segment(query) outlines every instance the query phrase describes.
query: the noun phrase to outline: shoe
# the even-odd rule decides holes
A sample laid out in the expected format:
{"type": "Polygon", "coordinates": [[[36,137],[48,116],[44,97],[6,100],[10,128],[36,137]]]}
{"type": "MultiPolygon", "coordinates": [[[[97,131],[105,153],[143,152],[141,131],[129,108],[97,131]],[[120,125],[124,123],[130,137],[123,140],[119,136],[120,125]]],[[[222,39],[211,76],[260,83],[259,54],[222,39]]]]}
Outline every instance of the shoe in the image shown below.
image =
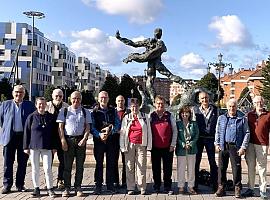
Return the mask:
{"type": "Polygon", "coordinates": [[[197,195],[197,193],[194,189],[193,187],[189,187],[189,194],[192,195],[197,195]]]}
{"type": "Polygon", "coordinates": [[[58,180],[57,183],[57,188],[61,190],[65,188],[64,183],[64,181],[62,180],[58,180]]]}
{"type": "Polygon", "coordinates": [[[130,190],[126,193],[129,195],[135,195],[135,191],[134,190],[130,190]]]}
{"type": "Polygon", "coordinates": [[[65,188],[65,189],[62,193],[62,197],[70,197],[70,189],[69,188],[65,188]]]}
{"type": "Polygon", "coordinates": [[[172,189],[170,188],[172,187],[165,187],[164,190],[165,193],[169,195],[172,195],[174,193],[172,189]]]}
{"type": "Polygon", "coordinates": [[[253,190],[249,188],[241,195],[244,197],[253,197],[255,194],[253,190]]]}
{"type": "Polygon", "coordinates": [[[184,187],[179,187],[178,194],[184,194],[185,192],[184,187]]]}
{"type": "Polygon", "coordinates": [[[54,198],[56,197],[56,195],[53,189],[49,189],[48,192],[49,197],[54,198]]]}
{"type": "Polygon", "coordinates": [[[241,198],[241,188],[239,186],[235,186],[235,198],[241,198]]]}
{"type": "Polygon", "coordinates": [[[102,190],[100,186],[96,186],[94,191],[93,194],[98,195],[100,195],[102,190]]]}
{"type": "Polygon", "coordinates": [[[9,194],[11,191],[11,189],[9,188],[3,188],[1,192],[3,194],[9,194]]]}
{"type": "Polygon", "coordinates": [[[168,190],[167,193],[169,195],[173,195],[174,193],[174,191],[172,190],[168,190]]]}
{"type": "Polygon", "coordinates": [[[112,186],[107,186],[107,192],[113,194],[117,193],[116,189],[112,186]]]}
{"type": "Polygon", "coordinates": [[[27,192],[29,190],[23,186],[18,186],[17,189],[18,192],[27,192]]]}
{"type": "Polygon", "coordinates": [[[268,199],[266,192],[261,192],[260,190],[260,198],[265,200],[268,199]]]}
{"type": "Polygon", "coordinates": [[[33,192],[31,194],[32,197],[39,197],[40,195],[40,191],[39,187],[35,187],[37,188],[34,188],[33,192]]]}
{"type": "Polygon", "coordinates": [[[215,194],[216,197],[221,197],[225,195],[225,191],[223,185],[219,185],[218,189],[215,194]]]}
{"type": "Polygon", "coordinates": [[[84,195],[84,194],[81,188],[76,188],[75,191],[77,197],[83,197],[84,195]]]}
{"type": "Polygon", "coordinates": [[[146,195],[149,194],[145,191],[147,190],[141,189],[141,195],[146,195]]]}
{"type": "Polygon", "coordinates": [[[153,189],[154,193],[160,193],[160,187],[155,187],[154,185],[153,189]]]}

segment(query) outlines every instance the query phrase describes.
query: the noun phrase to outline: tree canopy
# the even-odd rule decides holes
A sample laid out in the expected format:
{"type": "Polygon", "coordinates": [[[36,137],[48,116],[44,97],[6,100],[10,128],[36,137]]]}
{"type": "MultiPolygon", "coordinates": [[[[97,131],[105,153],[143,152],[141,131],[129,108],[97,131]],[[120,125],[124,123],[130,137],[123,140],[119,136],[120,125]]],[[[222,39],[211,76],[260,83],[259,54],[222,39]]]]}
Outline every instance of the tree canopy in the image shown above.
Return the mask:
{"type": "Polygon", "coordinates": [[[266,101],[267,107],[269,110],[270,108],[270,56],[269,56],[267,61],[266,62],[265,68],[264,66],[262,69],[262,77],[264,78],[261,82],[263,86],[259,88],[261,96],[263,96],[266,101]]]}

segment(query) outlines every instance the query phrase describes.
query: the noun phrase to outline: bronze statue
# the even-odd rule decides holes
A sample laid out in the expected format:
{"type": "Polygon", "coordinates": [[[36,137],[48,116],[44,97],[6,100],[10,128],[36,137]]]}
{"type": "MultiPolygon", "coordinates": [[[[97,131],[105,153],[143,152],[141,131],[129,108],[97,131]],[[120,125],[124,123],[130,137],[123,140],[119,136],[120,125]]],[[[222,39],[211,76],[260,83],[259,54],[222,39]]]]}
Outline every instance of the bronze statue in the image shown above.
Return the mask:
{"type": "Polygon", "coordinates": [[[157,27],[154,31],[154,38],[149,38],[142,41],[134,42],[131,40],[126,38],[122,38],[120,35],[119,31],[116,32],[116,38],[125,44],[136,48],[139,47],[144,47],[147,49],[142,53],[132,53],[128,55],[128,57],[123,60],[123,62],[128,63],[133,61],[141,63],[146,62],[148,62],[147,71],[147,76],[146,87],[149,93],[151,100],[153,101],[155,97],[155,91],[153,87],[154,82],[156,75],[156,70],[161,74],[166,76],[171,80],[178,83],[183,84],[185,88],[187,85],[183,80],[182,78],[171,73],[161,61],[161,57],[162,53],[167,51],[167,49],[164,43],[161,39],[162,33],[162,29],[157,27]]]}

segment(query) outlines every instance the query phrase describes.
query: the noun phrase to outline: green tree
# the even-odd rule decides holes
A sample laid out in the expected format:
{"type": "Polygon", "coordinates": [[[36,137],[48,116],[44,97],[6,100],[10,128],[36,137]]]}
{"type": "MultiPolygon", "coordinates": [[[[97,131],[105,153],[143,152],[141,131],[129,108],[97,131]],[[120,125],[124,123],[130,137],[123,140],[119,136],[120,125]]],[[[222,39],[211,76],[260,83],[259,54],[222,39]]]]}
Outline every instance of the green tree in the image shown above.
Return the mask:
{"type": "Polygon", "coordinates": [[[1,101],[3,101],[8,99],[12,99],[12,89],[13,91],[12,87],[7,78],[3,78],[0,82],[0,89],[1,101]]]}
{"type": "Polygon", "coordinates": [[[107,76],[103,86],[102,87],[100,91],[104,91],[108,92],[109,97],[109,101],[108,105],[116,106],[115,105],[115,100],[118,94],[118,90],[119,84],[118,86],[117,78],[113,76],[109,75],[111,76],[107,76]]]}
{"type": "MultiPolygon", "coordinates": [[[[202,87],[208,90],[214,94],[214,98],[213,101],[216,102],[217,102],[218,98],[217,92],[218,88],[218,80],[214,74],[212,73],[207,73],[201,80],[197,82],[197,86],[202,87]]],[[[222,87],[220,85],[220,99],[222,99],[224,95],[224,91],[222,87]]]]}
{"type": "Polygon", "coordinates": [[[53,85],[50,85],[50,86],[46,88],[44,92],[44,96],[46,100],[47,101],[51,101],[52,99],[52,93],[55,88],[53,85]]]}
{"type": "Polygon", "coordinates": [[[264,66],[262,69],[262,77],[265,79],[261,80],[262,86],[263,87],[259,87],[260,92],[261,96],[263,96],[266,101],[267,107],[269,110],[270,108],[270,56],[269,56],[267,61],[266,62],[265,68],[264,66]]]}
{"type": "MultiPolygon", "coordinates": [[[[140,103],[141,101],[141,97],[137,89],[137,85],[134,81],[128,74],[124,74],[119,85],[118,91],[118,95],[122,95],[127,100],[127,99],[132,97],[135,98],[139,99],[140,103]],[[131,90],[133,90],[133,94],[132,95],[131,90]]],[[[126,101],[126,106],[128,102],[126,101]]]]}

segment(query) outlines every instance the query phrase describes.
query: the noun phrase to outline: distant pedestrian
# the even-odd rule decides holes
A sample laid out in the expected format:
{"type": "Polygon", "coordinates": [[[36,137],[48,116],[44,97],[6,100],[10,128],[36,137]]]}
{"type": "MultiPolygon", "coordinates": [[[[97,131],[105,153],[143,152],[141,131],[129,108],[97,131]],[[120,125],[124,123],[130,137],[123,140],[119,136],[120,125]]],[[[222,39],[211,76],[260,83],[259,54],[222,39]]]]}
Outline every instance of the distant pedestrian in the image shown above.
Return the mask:
{"type": "Polygon", "coordinates": [[[25,88],[21,85],[16,85],[12,91],[13,99],[2,102],[0,106],[0,125],[2,129],[0,136],[0,142],[3,146],[4,165],[3,184],[2,194],[7,194],[11,192],[11,188],[13,184],[13,166],[15,159],[15,155],[17,151],[17,159],[16,180],[15,184],[18,192],[23,192],[27,190],[24,185],[28,156],[23,150],[23,133],[26,120],[29,114],[35,111],[35,105],[31,102],[23,99],[25,95],[25,88]]]}
{"type": "Polygon", "coordinates": [[[198,127],[197,122],[192,120],[192,112],[190,107],[186,106],[180,109],[179,114],[180,121],[177,121],[178,134],[176,147],[177,163],[177,172],[179,192],[181,194],[185,193],[185,188],[184,190],[186,180],[185,175],[186,167],[187,169],[187,184],[189,189],[189,193],[194,195],[198,193],[194,190],[195,178],[195,165],[197,149],[197,141],[199,137],[199,131],[198,127]]]}
{"type": "Polygon", "coordinates": [[[122,123],[120,135],[120,147],[121,151],[125,153],[127,183],[128,194],[131,195],[135,194],[136,183],[135,181],[137,177],[137,186],[143,196],[146,194],[146,180],[147,158],[147,149],[149,152],[152,148],[152,135],[150,123],[148,115],[139,111],[139,106],[137,102],[131,102],[130,108],[131,112],[124,117],[122,123]]]}
{"type": "Polygon", "coordinates": [[[263,97],[259,96],[255,96],[253,100],[254,110],[248,113],[247,117],[250,131],[250,139],[248,147],[246,153],[246,159],[248,167],[248,190],[242,195],[246,197],[254,196],[255,179],[256,171],[256,164],[259,172],[259,183],[260,195],[262,199],[268,199],[266,192],[267,182],[266,177],[267,179],[267,158],[269,146],[270,121],[270,112],[265,110],[264,107],[265,106],[263,97]]]}
{"type": "Polygon", "coordinates": [[[37,111],[28,116],[25,126],[24,135],[24,145],[23,143],[24,152],[30,155],[30,159],[32,168],[32,179],[34,187],[34,190],[32,194],[33,197],[40,197],[40,156],[43,162],[43,167],[45,174],[46,184],[48,191],[49,196],[53,198],[55,197],[55,194],[53,188],[52,160],[52,156],[56,149],[56,135],[53,131],[54,123],[56,119],[54,115],[46,111],[45,112],[46,105],[46,101],[44,97],[36,97],[36,105],[37,111]]]}

